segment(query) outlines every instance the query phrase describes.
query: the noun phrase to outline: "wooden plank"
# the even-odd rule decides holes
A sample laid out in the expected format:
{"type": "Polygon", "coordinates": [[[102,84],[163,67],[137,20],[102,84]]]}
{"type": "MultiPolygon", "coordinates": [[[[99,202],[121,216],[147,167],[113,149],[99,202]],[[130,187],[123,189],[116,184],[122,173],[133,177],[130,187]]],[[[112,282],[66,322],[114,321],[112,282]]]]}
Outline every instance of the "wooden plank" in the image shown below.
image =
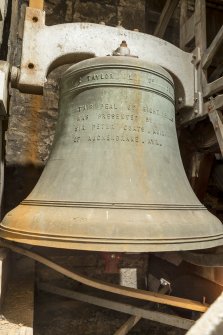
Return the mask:
{"type": "MultiPolygon", "coordinates": [[[[207,45],[206,24],[206,1],[204,0],[196,0],[195,5],[195,48],[199,48],[201,55],[206,49],[207,45]]],[[[197,71],[197,88],[196,88],[198,92],[202,92],[202,89],[204,84],[202,83],[206,83],[206,71],[204,71],[201,65],[201,63],[199,63],[197,71]]]]}
{"type": "Polygon", "coordinates": [[[184,41],[183,43],[185,47],[186,46],[192,41],[195,36],[195,16],[194,14],[182,25],[181,29],[181,33],[184,37],[183,36],[184,41]]]}
{"type": "Polygon", "coordinates": [[[200,48],[201,54],[206,50],[206,1],[204,0],[196,0],[195,5],[195,45],[200,48]]]}
{"type": "Polygon", "coordinates": [[[213,97],[213,101],[215,108],[215,109],[219,109],[223,108],[223,94],[219,95],[217,95],[214,99],[213,97]]]}
{"type": "Polygon", "coordinates": [[[141,317],[133,315],[113,334],[116,335],[124,335],[128,334],[131,329],[141,320],[141,317]]]}
{"type": "Polygon", "coordinates": [[[96,280],[91,279],[86,276],[73,272],[57,264],[38,254],[23,248],[16,244],[0,239],[0,246],[8,248],[13,251],[33,259],[51,268],[67,277],[79,282],[85,285],[101,290],[124,296],[131,297],[137,299],[159,303],[186,309],[203,312],[208,309],[208,305],[195,301],[189,299],[185,299],[177,297],[163,295],[158,293],[136,289],[124,287],[118,285],[107,283],[102,281],[96,280]]]}
{"type": "Polygon", "coordinates": [[[212,82],[205,85],[204,84],[203,91],[203,96],[206,97],[210,96],[219,92],[222,90],[223,90],[223,77],[221,77],[212,82]]]}
{"type": "Polygon", "coordinates": [[[219,95],[216,96],[216,97],[211,100],[213,101],[208,101],[203,104],[203,107],[202,114],[198,114],[193,111],[195,110],[186,110],[181,113],[180,114],[177,118],[177,123],[180,125],[184,125],[184,126],[188,124],[196,121],[197,122],[205,118],[212,108],[212,103],[215,109],[222,109],[223,107],[223,94],[219,95]]]}
{"type": "Polygon", "coordinates": [[[209,114],[210,121],[212,122],[215,132],[218,141],[219,147],[222,155],[223,157],[223,124],[221,118],[223,117],[219,114],[222,112],[219,112],[216,110],[212,111],[209,114]]]}
{"type": "Polygon", "coordinates": [[[158,22],[154,32],[154,35],[158,37],[163,38],[164,35],[168,24],[179,2],[179,0],[166,0],[166,1],[165,5],[161,14],[158,22]]]}
{"type": "Polygon", "coordinates": [[[2,307],[2,314],[0,318],[0,335],[33,335],[33,327],[34,305],[34,261],[25,257],[21,257],[20,259],[14,260],[13,272],[9,282],[8,283],[8,287],[6,293],[5,300],[2,307]]]}
{"type": "Polygon", "coordinates": [[[188,5],[187,0],[181,0],[180,7],[180,48],[184,50],[185,50],[186,43],[185,32],[182,28],[185,24],[187,20],[187,7],[188,5]]]}
{"type": "MultiPolygon", "coordinates": [[[[133,315],[118,329],[117,329],[113,335],[124,335],[128,334],[128,333],[141,319],[141,317],[134,315],[133,315]]],[[[160,289],[162,290],[159,290],[159,293],[165,294],[170,290],[170,286],[168,285],[165,286],[160,289]]],[[[143,307],[146,308],[147,308],[147,306],[143,307]]],[[[148,307],[149,309],[149,306],[148,307]]]]}
{"type": "Polygon", "coordinates": [[[30,7],[42,10],[44,9],[44,0],[29,0],[29,7],[30,7]]]}
{"type": "Polygon", "coordinates": [[[223,75],[223,63],[218,64],[217,66],[209,76],[209,81],[211,82],[217,79],[221,76],[223,75]]]}
{"type": "Polygon", "coordinates": [[[212,60],[219,48],[220,47],[222,46],[223,40],[223,24],[222,26],[215,37],[210,46],[205,50],[203,55],[202,58],[202,65],[204,69],[209,68],[207,67],[211,64],[212,60]]]}
{"type": "Polygon", "coordinates": [[[149,310],[143,309],[130,304],[113,301],[109,299],[100,298],[95,296],[92,296],[88,294],[82,293],[61,288],[49,284],[39,283],[38,288],[46,292],[63,296],[68,298],[73,299],[98,306],[124,313],[134,315],[141,318],[147,319],[161,323],[169,325],[183,329],[189,329],[195,322],[192,320],[176,316],[149,310]]]}

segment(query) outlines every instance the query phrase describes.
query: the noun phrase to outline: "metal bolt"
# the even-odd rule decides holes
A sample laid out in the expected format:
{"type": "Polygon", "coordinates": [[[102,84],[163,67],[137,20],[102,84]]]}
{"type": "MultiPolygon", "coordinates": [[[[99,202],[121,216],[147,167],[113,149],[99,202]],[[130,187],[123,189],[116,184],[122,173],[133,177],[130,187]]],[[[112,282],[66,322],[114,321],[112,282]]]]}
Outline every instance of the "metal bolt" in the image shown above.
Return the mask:
{"type": "Polygon", "coordinates": [[[181,97],[178,98],[178,102],[180,105],[183,101],[183,98],[181,97]]]}
{"type": "Polygon", "coordinates": [[[118,27],[122,27],[121,22],[119,19],[117,26],[118,27]]]}

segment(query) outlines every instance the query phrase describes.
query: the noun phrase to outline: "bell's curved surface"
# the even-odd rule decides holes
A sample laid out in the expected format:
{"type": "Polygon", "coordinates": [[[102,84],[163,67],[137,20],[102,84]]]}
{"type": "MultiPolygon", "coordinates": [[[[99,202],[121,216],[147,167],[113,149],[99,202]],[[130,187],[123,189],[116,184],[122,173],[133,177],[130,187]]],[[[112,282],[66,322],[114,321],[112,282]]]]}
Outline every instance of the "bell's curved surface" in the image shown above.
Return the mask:
{"type": "Polygon", "coordinates": [[[32,193],[16,208],[7,214],[1,224],[0,235],[7,239],[35,245],[87,250],[130,252],[167,251],[208,248],[222,244],[223,231],[221,222],[200,203],[193,192],[186,177],[180,155],[175,126],[174,91],[173,82],[169,74],[160,67],[131,57],[105,57],[87,60],[70,67],[62,77],[60,96],[60,113],[55,137],[51,154],[43,173],[32,193]]]}

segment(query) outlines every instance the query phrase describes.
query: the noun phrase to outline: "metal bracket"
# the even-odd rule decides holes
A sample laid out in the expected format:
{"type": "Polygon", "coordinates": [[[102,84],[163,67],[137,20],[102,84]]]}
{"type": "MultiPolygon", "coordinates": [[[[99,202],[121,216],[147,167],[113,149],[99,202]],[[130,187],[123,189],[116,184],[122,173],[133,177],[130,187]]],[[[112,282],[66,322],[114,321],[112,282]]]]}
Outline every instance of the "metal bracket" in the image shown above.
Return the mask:
{"type": "Polygon", "coordinates": [[[203,100],[202,93],[200,92],[195,92],[194,107],[194,113],[196,114],[200,114],[201,116],[203,105],[203,100]]]}
{"type": "Polygon", "coordinates": [[[24,27],[21,66],[20,72],[16,85],[21,92],[42,94],[44,84],[48,73],[56,67],[63,64],[77,62],[87,58],[105,56],[112,53],[120,44],[122,40],[126,41],[131,51],[141,59],[158,64],[165,68],[172,75],[175,82],[176,90],[176,98],[183,97],[183,102],[178,108],[188,107],[192,107],[194,103],[194,66],[192,63],[192,55],[159,38],[147,34],[126,30],[121,27],[112,27],[98,24],[88,23],[69,23],[51,26],[45,26],[45,12],[39,9],[27,7],[24,27]]]}

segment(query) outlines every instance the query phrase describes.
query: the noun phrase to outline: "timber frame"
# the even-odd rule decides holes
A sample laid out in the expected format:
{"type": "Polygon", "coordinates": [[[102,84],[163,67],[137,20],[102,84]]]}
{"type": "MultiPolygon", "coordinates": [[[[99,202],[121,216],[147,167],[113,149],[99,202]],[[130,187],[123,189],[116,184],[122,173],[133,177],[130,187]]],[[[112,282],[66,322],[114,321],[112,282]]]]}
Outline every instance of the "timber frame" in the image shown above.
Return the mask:
{"type": "Polygon", "coordinates": [[[167,0],[154,33],[155,36],[162,38],[173,13],[177,5],[180,3],[180,48],[185,51],[187,50],[188,46],[194,40],[193,60],[195,67],[195,108],[184,110],[178,115],[178,124],[181,126],[185,126],[191,123],[196,122],[208,116],[213,125],[218,141],[222,156],[223,154],[223,129],[221,111],[223,108],[223,77],[219,75],[214,81],[211,81],[211,75],[208,79],[207,71],[220,47],[223,45],[223,25],[207,49],[206,22],[206,0],[195,0],[194,9],[194,13],[188,17],[188,0],[174,1],[167,0]]]}
{"type": "Polygon", "coordinates": [[[193,14],[189,18],[187,8],[188,4],[188,0],[181,0],[180,9],[180,46],[184,51],[194,39],[195,43],[193,53],[197,76],[196,81],[198,95],[196,100],[199,108],[192,110],[188,110],[183,113],[180,113],[178,121],[181,126],[187,125],[189,123],[198,121],[205,117],[209,117],[213,125],[220,149],[222,156],[223,154],[223,127],[221,119],[221,111],[223,108],[223,77],[219,75],[214,81],[211,81],[211,75],[208,79],[207,71],[215,55],[223,44],[223,24],[222,26],[207,49],[206,16],[206,0],[195,0],[195,9],[193,14]]]}

